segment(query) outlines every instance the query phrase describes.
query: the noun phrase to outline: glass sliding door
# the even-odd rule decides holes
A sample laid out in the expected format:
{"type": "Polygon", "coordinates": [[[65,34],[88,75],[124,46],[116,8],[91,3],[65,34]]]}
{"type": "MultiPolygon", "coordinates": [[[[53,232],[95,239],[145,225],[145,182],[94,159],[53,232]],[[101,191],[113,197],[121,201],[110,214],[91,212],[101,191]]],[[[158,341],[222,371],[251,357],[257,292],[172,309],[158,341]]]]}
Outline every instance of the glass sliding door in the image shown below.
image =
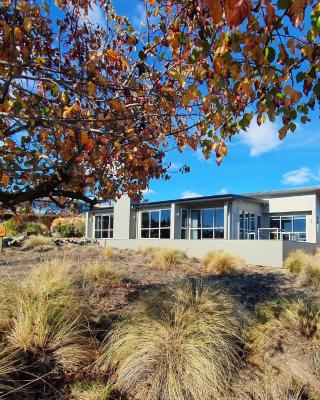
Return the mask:
{"type": "Polygon", "coordinates": [[[195,210],[191,210],[191,214],[190,239],[224,239],[224,208],[212,209],[208,208],[208,209],[195,210]]]}

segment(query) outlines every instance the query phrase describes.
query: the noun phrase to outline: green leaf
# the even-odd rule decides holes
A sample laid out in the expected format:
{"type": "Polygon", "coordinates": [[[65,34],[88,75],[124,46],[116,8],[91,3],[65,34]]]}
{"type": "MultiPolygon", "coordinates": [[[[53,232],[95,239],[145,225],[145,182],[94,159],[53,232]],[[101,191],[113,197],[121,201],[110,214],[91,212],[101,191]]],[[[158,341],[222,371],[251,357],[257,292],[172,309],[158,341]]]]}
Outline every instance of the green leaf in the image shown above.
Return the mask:
{"type": "Polygon", "coordinates": [[[289,5],[290,1],[291,0],[279,0],[277,4],[279,9],[287,9],[289,5]]]}
{"type": "Polygon", "coordinates": [[[301,72],[299,72],[296,77],[296,81],[299,82],[303,81],[305,77],[305,73],[301,72]]]}
{"type": "Polygon", "coordinates": [[[274,48],[272,47],[267,47],[264,52],[265,54],[265,56],[269,62],[273,62],[275,58],[276,53],[274,48]]]}
{"type": "Polygon", "coordinates": [[[313,90],[313,91],[317,96],[318,98],[320,95],[320,82],[318,82],[318,83],[314,85],[313,90]]]}

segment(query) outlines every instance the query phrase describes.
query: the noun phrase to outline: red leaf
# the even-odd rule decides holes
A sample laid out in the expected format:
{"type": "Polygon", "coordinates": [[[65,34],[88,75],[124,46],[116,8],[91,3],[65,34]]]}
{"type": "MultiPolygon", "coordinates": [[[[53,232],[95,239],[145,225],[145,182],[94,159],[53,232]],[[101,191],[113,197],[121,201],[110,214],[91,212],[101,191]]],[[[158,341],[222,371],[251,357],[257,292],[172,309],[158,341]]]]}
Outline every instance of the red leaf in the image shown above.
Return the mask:
{"type": "Polygon", "coordinates": [[[274,7],[271,2],[270,0],[264,0],[264,1],[266,8],[266,22],[267,26],[269,29],[270,30],[273,28],[276,21],[276,16],[274,7]]]}
{"type": "Polygon", "coordinates": [[[225,0],[225,14],[227,23],[233,28],[237,27],[239,25],[246,19],[249,14],[251,10],[251,5],[249,1],[250,0],[225,0]]]}

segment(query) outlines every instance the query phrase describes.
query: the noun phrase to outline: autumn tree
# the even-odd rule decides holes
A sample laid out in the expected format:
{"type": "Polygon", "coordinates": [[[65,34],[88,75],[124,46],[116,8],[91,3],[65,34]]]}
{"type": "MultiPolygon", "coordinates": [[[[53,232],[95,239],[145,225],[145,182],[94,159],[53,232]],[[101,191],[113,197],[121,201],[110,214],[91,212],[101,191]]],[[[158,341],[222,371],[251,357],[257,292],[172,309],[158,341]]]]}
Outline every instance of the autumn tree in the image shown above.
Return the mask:
{"type": "Polygon", "coordinates": [[[319,71],[319,57],[320,7],[318,2],[309,0],[201,0],[146,0],[146,22],[140,29],[134,29],[127,18],[117,16],[108,0],[58,0],[56,8],[50,8],[45,1],[2,0],[0,22],[0,202],[9,207],[44,197],[62,204],[65,199],[80,199],[94,206],[98,198],[114,199],[124,192],[139,197],[151,178],[169,178],[166,153],[174,148],[182,152],[187,146],[195,150],[200,146],[205,156],[210,157],[212,151],[220,164],[227,151],[226,140],[248,127],[254,117],[260,125],[268,117],[271,121],[282,120],[280,139],[296,129],[296,121],[308,123],[310,109],[318,108],[320,94],[319,71]],[[99,5],[105,14],[105,24],[98,25],[87,17],[90,7],[99,5]]]}

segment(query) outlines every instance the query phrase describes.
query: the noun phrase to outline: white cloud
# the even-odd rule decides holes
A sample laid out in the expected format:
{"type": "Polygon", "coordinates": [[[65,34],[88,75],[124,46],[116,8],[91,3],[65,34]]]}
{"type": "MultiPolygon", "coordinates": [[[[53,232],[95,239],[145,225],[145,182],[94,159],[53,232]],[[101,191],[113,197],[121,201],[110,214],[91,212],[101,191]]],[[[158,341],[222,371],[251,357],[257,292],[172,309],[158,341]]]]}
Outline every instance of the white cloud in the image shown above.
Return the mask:
{"type": "Polygon", "coordinates": [[[182,198],[186,198],[201,197],[202,195],[203,194],[189,190],[187,190],[183,192],[182,191],[181,196],[182,198]]]}
{"type": "Polygon", "coordinates": [[[270,152],[279,146],[281,142],[278,136],[277,126],[273,123],[268,120],[259,127],[257,123],[255,118],[250,125],[247,131],[243,131],[240,135],[241,140],[243,144],[247,145],[250,149],[250,156],[254,157],[264,153],[270,152]]]}
{"type": "Polygon", "coordinates": [[[301,167],[301,168],[284,173],[283,176],[282,183],[285,185],[298,185],[307,183],[313,181],[320,181],[320,171],[316,174],[315,174],[307,167],[301,167]]]}
{"type": "Polygon", "coordinates": [[[170,164],[171,164],[169,168],[167,169],[170,171],[175,171],[179,170],[182,166],[182,164],[178,163],[171,162],[170,164]]]}
{"type": "Polygon", "coordinates": [[[155,193],[155,191],[149,188],[142,191],[142,192],[144,196],[146,195],[150,195],[155,193]]]}
{"type": "Polygon", "coordinates": [[[219,195],[221,195],[229,193],[228,189],[226,188],[222,188],[216,193],[219,195]]]}
{"type": "Polygon", "coordinates": [[[104,10],[99,4],[93,3],[92,3],[88,10],[88,14],[86,17],[83,12],[81,14],[81,18],[85,21],[87,21],[95,25],[96,24],[101,26],[105,26],[106,24],[106,14],[104,10]]]}

